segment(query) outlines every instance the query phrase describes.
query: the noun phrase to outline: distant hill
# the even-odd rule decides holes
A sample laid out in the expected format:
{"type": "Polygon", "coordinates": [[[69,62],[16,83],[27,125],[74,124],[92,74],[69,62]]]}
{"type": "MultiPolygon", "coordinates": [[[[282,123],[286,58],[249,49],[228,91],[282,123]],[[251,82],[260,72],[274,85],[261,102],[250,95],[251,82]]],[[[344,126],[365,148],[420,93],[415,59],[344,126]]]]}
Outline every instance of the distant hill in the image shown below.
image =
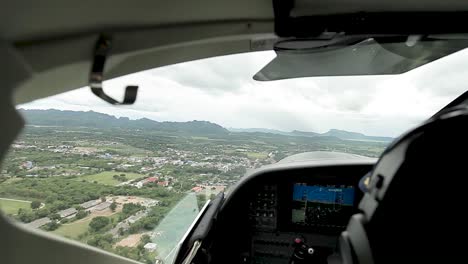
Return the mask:
{"type": "Polygon", "coordinates": [[[285,135],[290,136],[291,134],[290,132],[286,132],[278,130],[273,129],[259,128],[229,128],[228,130],[232,132],[236,132],[255,133],[268,133],[281,135],[285,135]]]}
{"type": "Polygon", "coordinates": [[[323,140],[335,139],[348,140],[390,142],[394,138],[386,137],[367,136],[361,133],[352,132],[336,129],[332,129],[325,133],[320,133],[294,130],[289,132],[271,129],[259,128],[245,128],[247,129],[231,128],[227,129],[217,124],[206,121],[170,122],[160,122],[145,118],[134,120],[124,117],[117,118],[111,115],[89,111],[85,112],[81,111],[43,110],[31,110],[19,109],[25,118],[28,125],[52,126],[110,128],[137,129],[142,129],[166,132],[194,134],[226,135],[231,132],[238,133],[272,134],[277,135],[300,137],[311,138],[323,140]]]}
{"type": "Polygon", "coordinates": [[[390,137],[386,137],[368,136],[364,134],[355,132],[351,132],[342,130],[334,129],[330,129],[328,132],[322,133],[303,131],[294,130],[291,132],[269,129],[254,128],[240,129],[236,129],[230,128],[229,130],[232,132],[257,133],[269,133],[282,135],[289,136],[312,137],[329,137],[338,138],[344,140],[369,141],[389,142],[394,139],[390,137]]]}
{"type": "Polygon", "coordinates": [[[293,130],[290,134],[298,136],[302,136],[311,137],[320,136],[321,134],[313,132],[307,132],[303,131],[293,130]]]}
{"type": "Polygon", "coordinates": [[[31,110],[19,109],[26,120],[28,125],[55,126],[78,127],[114,128],[139,129],[156,130],[166,132],[177,132],[197,134],[228,134],[229,131],[217,124],[205,121],[173,122],[160,122],[152,120],[146,118],[134,120],[124,117],[119,118],[106,114],[89,111],[85,112],[77,111],[45,110],[31,110]]]}
{"type": "Polygon", "coordinates": [[[335,129],[331,129],[327,132],[320,135],[327,136],[331,136],[347,140],[352,140],[373,141],[385,141],[385,142],[394,140],[392,139],[394,138],[388,137],[367,136],[361,133],[352,132],[341,130],[335,129]]]}

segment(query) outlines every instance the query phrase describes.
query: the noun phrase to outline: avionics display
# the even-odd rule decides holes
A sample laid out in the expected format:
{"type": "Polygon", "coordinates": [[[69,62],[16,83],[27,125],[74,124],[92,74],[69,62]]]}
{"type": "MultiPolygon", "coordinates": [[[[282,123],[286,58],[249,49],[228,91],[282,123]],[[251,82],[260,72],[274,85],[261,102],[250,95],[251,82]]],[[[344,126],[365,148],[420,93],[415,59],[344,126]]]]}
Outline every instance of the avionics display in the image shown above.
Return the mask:
{"type": "Polygon", "coordinates": [[[301,183],[297,183],[293,185],[292,218],[292,223],[297,225],[308,226],[314,226],[318,227],[322,226],[335,227],[341,227],[346,225],[353,212],[353,208],[355,195],[355,188],[348,186],[339,186],[335,185],[331,186],[315,185],[309,185],[301,183]]]}

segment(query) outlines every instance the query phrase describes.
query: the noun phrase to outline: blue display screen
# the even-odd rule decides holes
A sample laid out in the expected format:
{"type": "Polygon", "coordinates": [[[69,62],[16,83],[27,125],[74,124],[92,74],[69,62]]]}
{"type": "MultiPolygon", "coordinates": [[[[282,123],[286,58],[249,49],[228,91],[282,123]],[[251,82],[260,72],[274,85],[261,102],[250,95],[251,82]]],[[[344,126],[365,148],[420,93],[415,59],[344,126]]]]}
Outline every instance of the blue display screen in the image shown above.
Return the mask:
{"type": "Polygon", "coordinates": [[[296,183],[293,187],[292,216],[291,221],[295,224],[304,226],[329,227],[341,227],[345,226],[353,212],[354,208],[355,188],[351,186],[339,185],[324,186],[320,185],[309,185],[301,183],[296,183]]]}
{"type": "Polygon", "coordinates": [[[334,204],[349,205],[353,205],[354,201],[355,191],[353,187],[339,187],[333,186],[329,187],[325,186],[311,185],[295,184],[293,191],[293,200],[298,201],[305,201],[321,203],[334,204]]]}

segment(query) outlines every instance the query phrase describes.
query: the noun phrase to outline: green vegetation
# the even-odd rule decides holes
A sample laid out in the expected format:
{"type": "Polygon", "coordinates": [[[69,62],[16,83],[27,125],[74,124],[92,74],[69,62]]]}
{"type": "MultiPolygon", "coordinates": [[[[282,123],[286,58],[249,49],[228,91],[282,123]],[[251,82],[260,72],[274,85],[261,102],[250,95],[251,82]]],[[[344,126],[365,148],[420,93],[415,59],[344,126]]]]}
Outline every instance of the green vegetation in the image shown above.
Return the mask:
{"type": "Polygon", "coordinates": [[[117,145],[108,146],[105,148],[105,152],[110,153],[112,153],[124,155],[134,155],[143,157],[151,153],[151,152],[148,151],[140,148],[138,148],[123,144],[115,144],[117,145]]]}
{"type": "Polygon", "coordinates": [[[155,253],[150,253],[144,249],[144,246],[148,240],[144,235],[141,240],[141,241],[137,246],[132,248],[128,247],[122,247],[120,246],[115,249],[116,253],[122,256],[140,261],[140,262],[148,264],[154,264],[154,260],[156,256],[155,253]]]}
{"type": "Polygon", "coordinates": [[[52,233],[73,239],[78,239],[80,235],[81,235],[87,232],[89,224],[91,221],[91,219],[85,219],[87,220],[82,220],[76,221],[72,223],[66,224],[61,225],[58,229],[54,230],[52,233]]]}
{"type": "Polygon", "coordinates": [[[122,220],[134,214],[139,211],[144,209],[144,207],[138,204],[130,203],[128,203],[123,205],[122,211],[119,218],[122,220]]]}
{"type": "Polygon", "coordinates": [[[207,200],[207,198],[205,194],[200,194],[198,195],[197,196],[197,201],[198,209],[201,210],[205,204],[207,200]]]}
{"type": "Polygon", "coordinates": [[[246,153],[249,158],[258,159],[265,159],[267,157],[267,153],[252,152],[248,152],[246,153]]]}
{"type": "Polygon", "coordinates": [[[25,224],[46,216],[53,221],[40,227],[42,230],[80,241],[145,263],[154,263],[156,258],[171,262],[168,256],[208,198],[213,198],[219,187],[229,187],[243,176],[247,169],[274,163],[288,156],[304,152],[317,151],[343,152],[373,157],[377,156],[386,148],[385,138],[371,138],[361,134],[332,130],[326,135],[318,136],[314,133],[297,131],[289,133],[230,132],[218,125],[204,121],[182,122],[156,122],[149,120],[129,120],[91,112],[87,113],[51,111],[27,111],[27,120],[38,126],[27,126],[9,152],[0,171],[0,209],[25,224]],[[152,237],[144,236],[129,247],[117,247],[116,243],[133,234],[137,238],[148,231],[165,235],[152,237]],[[112,201],[110,207],[89,213],[80,205],[93,200],[104,202],[112,201]],[[142,247],[151,240],[158,244],[158,253],[150,253],[142,247]],[[62,218],[59,212],[71,208],[79,210],[73,218],[62,218]],[[198,196],[192,192],[192,188],[205,188],[198,196]],[[4,198],[17,199],[26,201],[12,201],[4,198]],[[347,137],[350,141],[339,137],[347,137]]]}
{"type": "Polygon", "coordinates": [[[0,210],[4,211],[7,214],[17,214],[18,210],[21,209],[29,209],[31,204],[31,202],[25,201],[12,200],[0,198],[0,210]]]}
{"type": "Polygon", "coordinates": [[[100,184],[111,185],[116,185],[122,182],[123,181],[118,179],[123,179],[122,177],[123,177],[127,180],[132,180],[137,179],[143,177],[143,175],[142,174],[134,173],[126,173],[122,176],[120,172],[110,171],[107,171],[96,174],[83,176],[81,176],[76,178],[76,180],[84,180],[90,182],[96,182],[100,184]],[[116,176],[117,174],[117,177],[113,177],[116,176]]]}
{"type": "Polygon", "coordinates": [[[111,211],[114,212],[115,212],[115,211],[117,207],[117,205],[114,201],[110,206],[111,211]]]}
{"type": "Polygon", "coordinates": [[[99,217],[92,218],[91,222],[89,224],[90,231],[95,232],[96,232],[100,231],[106,227],[110,224],[110,222],[109,218],[102,216],[97,216],[99,217]]]}
{"type": "Polygon", "coordinates": [[[32,201],[30,205],[32,209],[38,209],[41,205],[42,204],[38,201],[32,201]]]}
{"type": "Polygon", "coordinates": [[[60,224],[55,221],[53,221],[49,223],[42,227],[43,230],[48,231],[53,231],[59,228],[60,226],[60,224]]]}
{"type": "Polygon", "coordinates": [[[76,215],[75,218],[77,219],[81,219],[87,216],[88,214],[89,216],[89,212],[83,210],[79,210],[76,215]]]}
{"type": "MultiPolygon", "coordinates": [[[[48,216],[59,211],[72,207],[78,207],[78,205],[87,201],[95,200],[108,195],[132,195],[160,200],[165,205],[170,205],[181,198],[182,194],[171,191],[164,188],[155,186],[146,188],[139,189],[131,186],[111,186],[93,183],[77,181],[73,179],[64,179],[60,177],[38,178],[29,178],[14,182],[10,184],[0,184],[0,196],[5,197],[23,197],[23,199],[34,200],[38,199],[45,201],[45,208],[33,210],[22,210],[15,218],[27,223],[39,218],[48,216]]],[[[25,206],[29,209],[29,203],[25,206]]]]}

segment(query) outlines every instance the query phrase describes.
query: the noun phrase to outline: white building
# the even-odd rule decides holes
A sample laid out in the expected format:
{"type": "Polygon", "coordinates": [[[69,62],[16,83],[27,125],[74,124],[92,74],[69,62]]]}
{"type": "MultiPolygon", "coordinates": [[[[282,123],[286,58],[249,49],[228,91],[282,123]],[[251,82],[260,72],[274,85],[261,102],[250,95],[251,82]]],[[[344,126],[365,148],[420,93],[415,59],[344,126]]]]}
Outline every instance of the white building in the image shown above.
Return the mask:
{"type": "Polygon", "coordinates": [[[27,224],[26,225],[33,228],[38,228],[42,226],[51,222],[51,219],[47,217],[43,217],[45,218],[41,218],[27,224]]]}
{"type": "Polygon", "coordinates": [[[81,207],[85,209],[88,209],[97,205],[103,202],[99,199],[95,200],[91,200],[84,203],[80,204],[81,207]]]}
{"type": "Polygon", "coordinates": [[[144,248],[150,252],[152,252],[156,250],[157,246],[157,244],[155,243],[148,243],[144,245],[144,248]]]}
{"type": "Polygon", "coordinates": [[[77,211],[75,208],[70,208],[63,210],[58,212],[58,213],[60,216],[62,218],[74,215],[78,212],[77,211]]]}

